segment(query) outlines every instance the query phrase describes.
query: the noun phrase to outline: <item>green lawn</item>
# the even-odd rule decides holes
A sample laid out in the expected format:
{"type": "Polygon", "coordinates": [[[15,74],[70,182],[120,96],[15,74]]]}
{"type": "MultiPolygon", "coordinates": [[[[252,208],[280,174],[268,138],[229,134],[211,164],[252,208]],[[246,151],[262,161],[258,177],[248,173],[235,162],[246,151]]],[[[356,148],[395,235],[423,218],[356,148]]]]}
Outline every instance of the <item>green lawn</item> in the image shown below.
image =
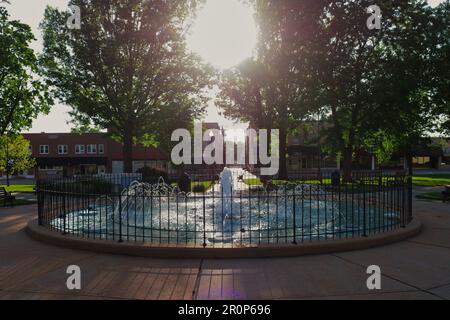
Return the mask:
{"type": "Polygon", "coordinates": [[[415,175],[413,178],[413,185],[418,186],[430,187],[435,186],[441,186],[450,185],[450,174],[435,174],[431,175],[415,175]]]}
{"type": "Polygon", "coordinates": [[[8,187],[5,185],[0,185],[0,187],[5,187],[8,192],[12,192],[14,193],[18,192],[23,193],[33,193],[35,192],[34,187],[35,189],[35,185],[13,185],[13,184],[8,187]]]}
{"type": "Polygon", "coordinates": [[[243,182],[248,185],[251,186],[261,186],[263,185],[260,179],[259,178],[255,178],[253,179],[244,179],[243,182]]]}
{"type": "MultiPolygon", "coordinates": [[[[295,184],[316,184],[331,185],[331,179],[327,178],[324,179],[321,180],[323,181],[317,180],[293,180],[289,181],[285,180],[271,180],[274,185],[295,184]]],[[[252,179],[244,179],[243,182],[249,186],[262,186],[263,184],[259,178],[254,178],[252,179]]]]}
{"type": "MultiPolygon", "coordinates": [[[[435,186],[441,186],[450,185],[450,174],[436,174],[432,175],[415,175],[413,178],[413,185],[416,186],[430,187],[435,186]]],[[[244,183],[250,186],[262,186],[262,182],[257,178],[252,179],[244,179],[244,183]]],[[[296,182],[300,183],[311,184],[318,184],[321,182],[318,180],[310,180],[306,181],[289,181],[292,183],[296,183],[296,182]]],[[[273,180],[272,182],[276,185],[280,185],[286,183],[286,181],[280,180],[273,180]]],[[[323,179],[322,183],[326,185],[331,183],[331,179],[323,179]]],[[[378,183],[378,179],[373,179],[372,181],[373,185],[378,183]]],[[[371,184],[370,182],[366,184],[371,184]]]]}
{"type": "Polygon", "coordinates": [[[442,193],[440,192],[426,192],[428,193],[423,193],[416,195],[417,200],[418,199],[425,200],[442,201],[442,193]]]}
{"type": "MultiPolygon", "coordinates": [[[[36,201],[32,201],[21,199],[18,199],[14,200],[14,206],[30,205],[36,203],[36,201]]],[[[0,200],[0,208],[3,208],[4,206],[4,201],[2,200],[0,200]]],[[[9,201],[7,204],[7,207],[11,206],[10,205],[9,201]]]]}
{"type": "Polygon", "coordinates": [[[192,192],[205,192],[209,190],[213,186],[213,182],[211,181],[205,181],[201,182],[191,182],[191,183],[190,187],[192,192]]]}

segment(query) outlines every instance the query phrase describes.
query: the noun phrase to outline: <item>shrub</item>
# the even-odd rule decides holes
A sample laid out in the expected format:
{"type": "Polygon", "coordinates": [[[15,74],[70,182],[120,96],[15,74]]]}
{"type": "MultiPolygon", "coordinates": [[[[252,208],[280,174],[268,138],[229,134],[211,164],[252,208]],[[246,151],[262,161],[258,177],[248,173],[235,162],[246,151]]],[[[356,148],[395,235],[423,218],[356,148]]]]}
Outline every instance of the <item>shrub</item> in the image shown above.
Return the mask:
{"type": "Polygon", "coordinates": [[[166,179],[166,182],[168,177],[166,172],[156,169],[149,167],[144,167],[140,169],[136,172],[142,174],[142,176],[143,180],[148,182],[158,180],[161,176],[165,181],[166,179]]]}
{"type": "Polygon", "coordinates": [[[109,194],[113,192],[113,188],[114,186],[112,182],[106,180],[84,177],[85,178],[80,178],[55,181],[46,183],[42,186],[44,189],[61,192],[77,193],[82,194],[109,194]]]}
{"type": "Polygon", "coordinates": [[[192,186],[192,192],[197,193],[202,193],[206,191],[205,185],[199,184],[192,186]]]}

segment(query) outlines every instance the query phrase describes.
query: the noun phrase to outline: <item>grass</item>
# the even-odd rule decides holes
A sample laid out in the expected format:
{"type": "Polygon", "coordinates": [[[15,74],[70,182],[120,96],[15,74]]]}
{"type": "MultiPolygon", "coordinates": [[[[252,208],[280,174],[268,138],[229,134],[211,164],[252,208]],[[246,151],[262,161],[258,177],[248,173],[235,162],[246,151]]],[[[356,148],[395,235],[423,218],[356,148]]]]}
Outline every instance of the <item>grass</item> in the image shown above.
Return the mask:
{"type": "Polygon", "coordinates": [[[426,175],[422,175],[418,174],[420,175],[415,175],[413,178],[413,185],[416,186],[428,187],[441,186],[450,185],[450,174],[438,174],[426,175]]]}
{"type": "Polygon", "coordinates": [[[251,186],[262,186],[263,184],[259,178],[255,178],[251,179],[244,179],[243,182],[248,185],[251,186]]]}
{"type": "MultiPolygon", "coordinates": [[[[413,185],[416,186],[429,187],[450,185],[450,174],[440,174],[420,175],[421,174],[413,176],[413,185]]],[[[261,180],[257,178],[251,179],[244,179],[244,183],[250,186],[262,186],[261,180]]],[[[320,184],[320,180],[308,180],[306,181],[289,181],[292,183],[296,183],[296,182],[300,183],[311,184],[320,184]]],[[[287,183],[287,181],[279,180],[275,180],[271,181],[276,185],[279,185],[287,183]]],[[[323,179],[322,184],[326,185],[331,184],[331,179],[323,179]]],[[[378,179],[373,179],[372,184],[378,184],[378,179]]],[[[372,183],[367,183],[368,184],[372,183]]]]}
{"type": "Polygon", "coordinates": [[[5,189],[9,192],[16,193],[20,192],[21,193],[33,193],[36,191],[34,190],[35,186],[34,184],[26,185],[15,185],[13,184],[8,187],[7,185],[0,185],[0,187],[5,187],[5,189]]]}
{"type": "Polygon", "coordinates": [[[423,193],[416,195],[416,198],[422,200],[442,201],[443,201],[442,194],[441,192],[426,192],[428,193],[423,193]]]}
{"type": "MultiPolygon", "coordinates": [[[[14,200],[14,206],[18,206],[27,205],[35,204],[36,202],[37,201],[33,201],[22,199],[18,199],[14,200]]],[[[3,208],[4,206],[4,201],[2,200],[0,200],[0,208],[3,208]]],[[[10,207],[10,203],[8,201],[7,206],[8,207],[10,207]]]]}
{"type": "MultiPolygon", "coordinates": [[[[283,180],[276,180],[276,179],[271,181],[274,185],[295,184],[316,184],[331,185],[331,179],[327,178],[325,178],[321,181],[316,179],[312,180],[289,180],[291,181],[283,180]]],[[[263,186],[263,185],[262,181],[258,178],[255,178],[251,179],[244,179],[243,182],[249,186],[263,186]]]]}

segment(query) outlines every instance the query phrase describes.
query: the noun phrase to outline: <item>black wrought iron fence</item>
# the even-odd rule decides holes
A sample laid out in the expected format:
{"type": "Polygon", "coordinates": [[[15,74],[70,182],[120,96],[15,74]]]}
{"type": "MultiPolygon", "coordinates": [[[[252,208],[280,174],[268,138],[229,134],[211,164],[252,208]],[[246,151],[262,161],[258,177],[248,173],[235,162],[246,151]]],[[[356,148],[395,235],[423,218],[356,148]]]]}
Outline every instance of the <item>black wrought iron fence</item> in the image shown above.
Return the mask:
{"type": "Polygon", "coordinates": [[[37,182],[39,224],[55,231],[80,237],[118,241],[147,242],[158,244],[178,244],[200,246],[251,246],[322,241],[369,236],[406,226],[411,220],[411,178],[398,173],[385,173],[374,176],[361,175],[349,182],[345,182],[340,178],[336,181],[336,172],[322,173],[316,177],[310,174],[289,180],[269,179],[236,169],[226,177],[217,174],[192,176],[186,175],[166,181],[156,178],[151,179],[133,175],[112,175],[69,178],[37,182]]]}

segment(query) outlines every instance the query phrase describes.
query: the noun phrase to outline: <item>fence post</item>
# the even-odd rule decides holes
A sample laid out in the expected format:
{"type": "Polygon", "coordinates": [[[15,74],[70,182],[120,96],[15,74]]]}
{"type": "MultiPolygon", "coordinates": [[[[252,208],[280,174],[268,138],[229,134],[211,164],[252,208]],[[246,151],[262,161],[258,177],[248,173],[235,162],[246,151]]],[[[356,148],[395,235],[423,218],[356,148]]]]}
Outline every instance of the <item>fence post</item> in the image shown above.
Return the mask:
{"type": "Polygon", "coordinates": [[[119,227],[119,241],[117,242],[121,243],[123,242],[122,233],[122,197],[120,193],[119,194],[119,227]]]}
{"type": "Polygon", "coordinates": [[[405,181],[406,180],[402,179],[402,200],[401,217],[401,228],[405,228],[406,227],[406,223],[405,212],[406,212],[405,207],[406,200],[405,193],[405,181]]]}
{"type": "Polygon", "coordinates": [[[413,212],[412,208],[413,204],[413,178],[411,174],[409,175],[408,176],[408,204],[409,202],[408,209],[408,222],[411,222],[413,218],[413,212]]]}
{"type": "Polygon", "coordinates": [[[364,179],[360,182],[362,188],[363,194],[363,237],[367,237],[367,220],[366,203],[366,193],[364,179]]]}
{"type": "Polygon", "coordinates": [[[294,187],[293,196],[293,244],[296,245],[297,245],[296,234],[296,196],[295,189],[294,187]]]}
{"type": "Polygon", "coordinates": [[[67,217],[66,206],[66,196],[64,192],[63,194],[63,213],[64,217],[63,224],[63,235],[66,235],[67,233],[67,229],[66,231],[67,226],[67,222],[66,221],[67,217]]]}
{"type": "Polygon", "coordinates": [[[41,194],[42,194],[40,183],[39,179],[38,181],[37,179],[36,186],[36,196],[38,204],[38,223],[41,227],[43,224],[43,198],[41,194]]]}
{"type": "MultiPolygon", "coordinates": [[[[205,200],[205,193],[203,193],[203,227],[203,247],[205,247],[207,246],[206,239],[206,223],[205,200]]],[[[224,231],[222,227],[222,239],[224,236],[224,231]]]]}

